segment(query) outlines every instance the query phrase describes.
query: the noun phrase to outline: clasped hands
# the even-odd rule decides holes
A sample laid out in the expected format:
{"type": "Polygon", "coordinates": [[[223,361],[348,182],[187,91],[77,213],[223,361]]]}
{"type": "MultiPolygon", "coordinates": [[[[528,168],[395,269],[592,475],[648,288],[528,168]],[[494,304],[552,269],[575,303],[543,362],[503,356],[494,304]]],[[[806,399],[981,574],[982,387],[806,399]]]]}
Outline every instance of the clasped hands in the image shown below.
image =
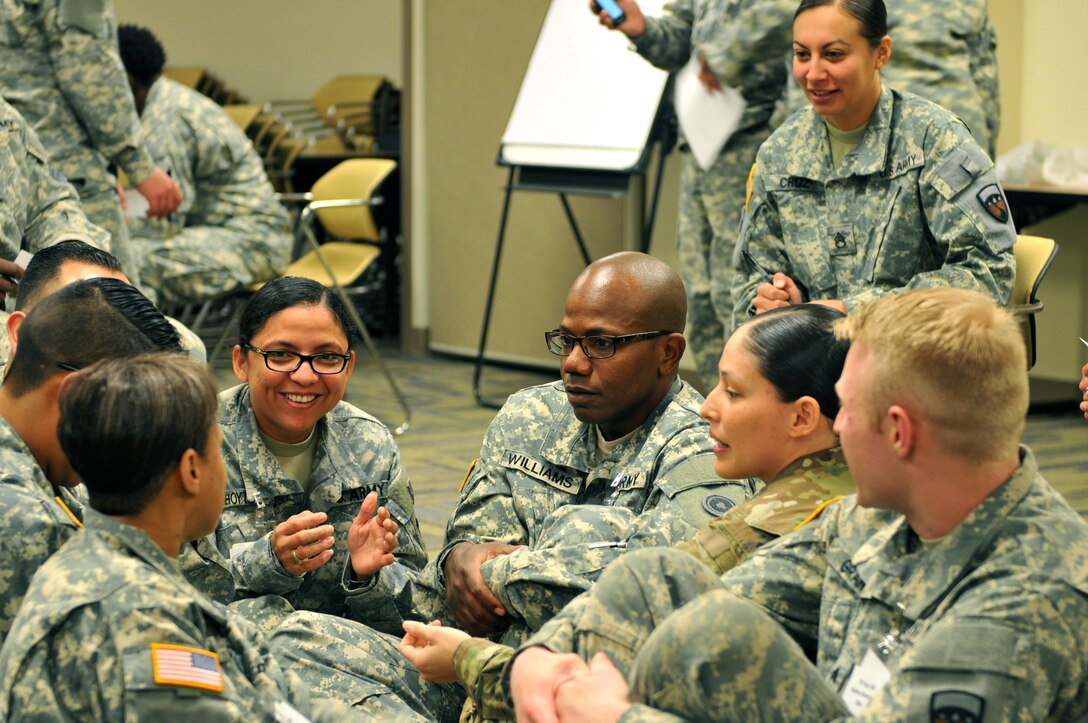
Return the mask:
{"type": "MultiPolygon", "coordinates": [[[[628,699],[628,685],[623,675],[604,653],[596,653],[588,664],[575,654],[558,654],[541,647],[531,647],[521,652],[513,663],[511,685],[517,720],[535,723],[556,723],[579,722],[610,723],[617,720],[630,706],[628,699]]],[[[451,683],[459,680],[454,663],[456,649],[471,636],[463,631],[444,626],[436,620],[427,625],[413,621],[403,622],[405,633],[399,647],[401,654],[419,670],[424,679],[436,683],[451,683]]]]}

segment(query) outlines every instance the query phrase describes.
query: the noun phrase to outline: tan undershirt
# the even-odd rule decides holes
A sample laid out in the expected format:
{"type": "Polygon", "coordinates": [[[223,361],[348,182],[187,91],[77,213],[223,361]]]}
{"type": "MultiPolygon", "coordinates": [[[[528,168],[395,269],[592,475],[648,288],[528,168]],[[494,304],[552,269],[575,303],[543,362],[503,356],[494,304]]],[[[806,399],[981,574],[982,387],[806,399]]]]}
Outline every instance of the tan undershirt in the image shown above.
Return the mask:
{"type": "Polygon", "coordinates": [[[845,156],[855,149],[862,137],[868,125],[868,121],[855,129],[847,131],[843,131],[836,128],[825,119],[825,124],[828,131],[833,163],[833,167],[837,167],[845,156]]]}
{"type": "Polygon", "coordinates": [[[611,441],[605,440],[598,427],[595,426],[597,441],[597,445],[593,463],[595,467],[616,448],[621,444],[628,440],[637,432],[639,428],[637,428],[626,435],[611,441]]]}
{"type": "Polygon", "coordinates": [[[299,481],[304,489],[309,493],[312,467],[316,446],[316,427],[302,443],[290,444],[275,440],[260,432],[260,436],[266,447],[280,464],[288,476],[299,481]]]}

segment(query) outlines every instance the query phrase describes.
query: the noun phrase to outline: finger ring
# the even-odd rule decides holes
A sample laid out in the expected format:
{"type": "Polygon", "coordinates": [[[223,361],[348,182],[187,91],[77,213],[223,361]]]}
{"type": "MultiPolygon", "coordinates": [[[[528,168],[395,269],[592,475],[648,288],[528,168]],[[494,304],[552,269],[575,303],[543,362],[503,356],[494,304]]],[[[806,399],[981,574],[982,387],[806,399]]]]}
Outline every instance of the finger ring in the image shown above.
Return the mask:
{"type": "Polygon", "coordinates": [[[298,557],[297,552],[298,547],[292,550],[291,555],[292,558],[297,565],[302,565],[303,561],[298,557]]]}

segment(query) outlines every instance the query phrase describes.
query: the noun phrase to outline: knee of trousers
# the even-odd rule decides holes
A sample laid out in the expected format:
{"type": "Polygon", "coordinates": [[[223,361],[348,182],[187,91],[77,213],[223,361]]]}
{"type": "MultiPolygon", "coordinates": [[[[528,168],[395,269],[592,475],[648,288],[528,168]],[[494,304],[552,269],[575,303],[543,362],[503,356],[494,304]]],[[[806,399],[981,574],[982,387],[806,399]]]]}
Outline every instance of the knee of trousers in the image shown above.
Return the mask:
{"type": "Polygon", "coordinates": [[[720,588],[720,578],[710,569],[693,557],[685,553],[667,548],[649,548],[633,551],[625,554],[607,567],[594,587],[592,594],[604,605],[613,605],[620,609],[628,607],[636,600],[645,600],[652,608],[658,608],[657,615],[665,615],[691,601],[708,591],[720,588]]]}
{"type": "Polygon", "coordinates": [[[644,689],[659,689],[677,680],[692,682],[711,680],[723,682],[758,678],[761,670],[784,669],[786,661],[805,655],[780,626],[764,610],[724,589],[719,589],[702,595],[667,618],[646,641],[638,657],[632,677],[644,689]]]}

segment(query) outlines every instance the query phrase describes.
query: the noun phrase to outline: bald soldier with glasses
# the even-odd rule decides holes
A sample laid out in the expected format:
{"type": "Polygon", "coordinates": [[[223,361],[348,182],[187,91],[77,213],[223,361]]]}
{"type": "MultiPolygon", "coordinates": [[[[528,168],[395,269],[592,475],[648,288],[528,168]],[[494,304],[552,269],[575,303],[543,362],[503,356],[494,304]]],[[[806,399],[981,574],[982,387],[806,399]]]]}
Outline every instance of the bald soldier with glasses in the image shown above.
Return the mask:
{"type": "Polygon", "coordinates": [[[408,591],[381,584],[384,571],[377,570],[367,592],[353,597],[354,619],[396,635],[403,619],[438,619],[478,635],[513,642],[522,640],[595,580],[602,567],[629,548],[668,545],[691,536],[703,524],[754,493],[752,482],[722,480],[717,476],[706,422],[698,416],[702,397],[676,375],[685,347],[686,300],[681,280],[667,264],[643,253],[624,252],[603,258],[587,267],[570,289],[561,326],[544,334],[549,350],[560,357],[561,381],[528,388],[512,395],[487,429],[480,456],[467,472],[457,505],[447,524],[445,544],[408,591]]]}

